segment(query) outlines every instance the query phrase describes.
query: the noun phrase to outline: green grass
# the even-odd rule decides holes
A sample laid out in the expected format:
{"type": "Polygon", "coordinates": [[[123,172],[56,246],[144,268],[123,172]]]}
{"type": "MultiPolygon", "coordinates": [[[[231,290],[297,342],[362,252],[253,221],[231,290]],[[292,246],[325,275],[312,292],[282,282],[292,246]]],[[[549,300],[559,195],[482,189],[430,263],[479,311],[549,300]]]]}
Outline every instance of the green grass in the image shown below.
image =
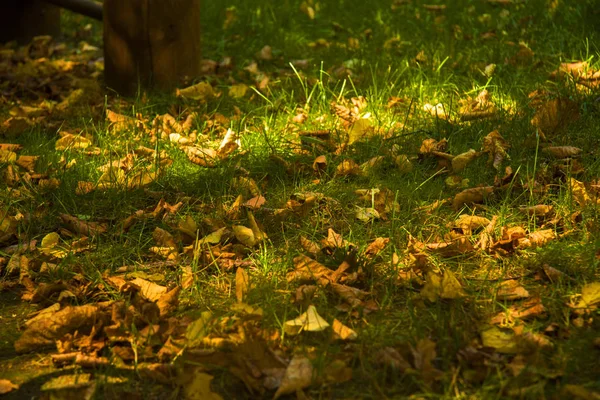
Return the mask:
{"type": "MultiPolygon", "coordinates": [[[[595,180],[600,172],[597,149],[600,139],[598,92],[578,91],[572,81],[556,82],[548,78],[561,62],[587,60],[595,71],[600,67],[598,14],[593,0],[570,2],[535,0],[499,7],[483,1],[455,0],[442,12],[428,11],[421,2],[358,1],[320,2],[314,20],[300,11],[302,1],[286,0],[276,3],[239,1],[203,2],[203,57],[218,61],[231,55],[234,65],[232,72],[203,78],[224,94],[203,104],[152,92],[147,97],[122,99],[111,93],[95,98],[94,109],[85,106],[70,110],[52,124],[42,125],[9,141],[24,145],[20,154],[40,156],[36,170],[61,180],[60,187],[46,192],[30,186],[31,196],[12,197],[5,191],[0,198],[2,207],[25,216],[19,223],[20,243],[60,230],[60,213],[109,224],[109,231],[93,240],[91,250],[63,258],[51,274],[35,276],[37,282],[86,282],[90,289],[76,296],[75,304],[125,298],[121,293],[100,290],[106,277],[125,265],[147,274],[162,273],[161,285],[182,283],[181,266],[191,266],[196,282],[180,294],[179,319],[210,310],[218,322],[235,315],[235,268],[227,269],[210,261],[184,260],[166,268],[150,250],[155,227],[174,232],[173,224],[190,216],[198,225],[200,239],[214,230],[207,217],[227,226],[249,224],[244,213],[232,221],[222,214],[242,191],[232,181],[247,171],[268,201],[264,209],[254,214],[269,238],[254,249],[246,249],[251,288],[245,301],[265,311],[259,327],[279,333],[276,345],[283,355],[309,354],[319,376],[325,376],[331,359],[342,360],[354,372],[351,380],[342,384],[314,385],[305,392],[314,398],[561,398],[565,385],[580,385],[591,391],[600,391],[597,367],[598,312],[586,327],[575,328],[566,302],[587,283],[599,281],[597,207],[580,208],[568,187],[569,174],[560,178],[556,162],[540,151],[545,145],[581,147],[584,172],[575,178],[585,183],[595,180]],[[392,264],[394,252],[402,259],[411,236],[423,242],[433,242],[460,213],[498,218],[495,234],[504,226],[523,226],[533,232],[541,222],[518,211],[521,205],[552,204],[570,234],[546,245],[501,257],[475,254],[432,258],[437,267],[455,272],[468,295],[465,299],[430,303],[419,297],[420,285],[396,278],[406,264],[392,264]],[[372,313],[339,311],[340,298],[322,287],[311,302],[330,323],[335,317],[358,332],[358,338],[352,345],[333,340],[325,333],[285,336],[283,324],[305,310],[290,301],[299,284],[286,282],[286,273],[293,269],[293,258],[302,252],[300,235],[319,243],[332,228],[362,252],[375,237],[391,238],[387,248],[376,258],[358,257],[364,271],[356,287],[370,292],[380,310],[372,313]],[[428,215],[418,207],[454,196],[460,190],[447,187],[433,160],[416,158],[424,138],[448,139],[448,152],[454,155],[482,147],[483,137],[496,128],[511,145],[509,165],[518,172],[510,184],[479,207],[454,210],[446,205],[428,215]],[[513,304],[494,297],[500,282],[514,276],[532,295],[541,296],[547,315],[524,323],[526,331],[541,333],[553,322],[560,328],[553,348],[526,353],[528,369],[514,377],[506,366],[514,357],[481,351],[473,360],[465,355],[469,346],[476,346],[484,321],[513,304]],[[132,131],[113,134],[102,116],[105,108],[130,116],[141,112],[149,127],[154,116],[177,110],[200,114],[193,128],[205,134],[205,143],[219,142],[222,132],[209,125],[217,112],[230,119],[224,126],[240,133],[244,155],[223,160],[211,169],[192,164],[178,147],[161,137],[155,142],[132,131]],[[174,163],[145,190],[108,189],[77,196],[75,189],[79,181],[98,181],[98,167],[122,157],[141,144],[167,153],[174,163]],[[331,104],[364,95],[375,130],[392,133],[393,139],[377,135],[357,141],[338,154],[316,140],[303,147],[296,131],[327,130],[344,133],[331,104]],[[581,118],[548,137],[549,143],[526,144],[535,131],[530,121],[535,112],[527,95],[540,88],[575,101],[581,118]],[[376,352],[390,345],[408,359],[418,342],[427,337],[436,343],[435,367],[443,372],[441,379],[429,385],[420,373],[402,373],[376,363],[376,352]],[[355,220],[354,205],[371,206],[358,201],[355,189],[390,188],[400,209],[389,213],[387,220],[364,223],[355,220]],[[336,166],[347,158],[362,163],[389,151],[392,143],[413,159],[414,169],[404,174],[388,159],[367,176],[335,177],[336,166]],[[476,96],[485,87],[499,111],[497,118],[470,122],[458,122],[459,100],[476,96]],[[103,154],[90,157],[76,151],[54,151],[57,130],[90,133],[103,154]],[[292,195],[301,192],[319,192],[325,197],[306,216],[274,217],[272,209],[283,208],[292,195]],[[138,210],[154,208],[161,197],[171,204],[184,203],[173,219],[145,218],[123,233],[117,224],[138,210]],[[232,83],[258,84],[245,67],[254,61],[271,80],[264,92],[251,91],[240,100],[226,94],[232,83]],[[422,113],[424,103],[442,103],[452,115],[449,122],[422,113]],[[573,278],[557,282],[544,281],[538,273],[545,263],[573,278]],[[313,158],[325,154],[329,162],[321,177],[312,173],[313,158]],[[520,64],[511,62],[523,42],[534,54],[520,64]],[[305,124],[296,127],[290,122],[300,108],[308,115],[305,124]],[[255,58],[264,45],[272,46],[273,61],[255,58]],[[237,20],[224,29],[226,9],[233,10],[237,20]],[[398,108],[385,107],[392,95],[405,100],[398,108]],[[271,156],[278,156],[295,167],[288,171],[271,156]],[[533,179],[550,189],[542,193],[532,188],[533,179]],[[307,60],[307,68],[291,68],[293,60],[307,60]],[[492,62],[497,67],[491,78],[482,72],[492,62]],[[77,161],[71,169],[63,169],[60,159],[77,161]],[[575,211],[581,211],[580,221],[569,220],[575,211]],[[422,51],[427,61],[414,61],[422,51]],[[358,49],[348,45],[357,39],[358,49]],[[490,31],[495,37],[481,38],[490,31]]],[[[1,338],[0,369],[17,366],[8,378],[25,386],[38,367],[17,358],[11,346],[31,304],[0,301],[1,322],[9,327],[1,338]]],[[[254,398],[226,368],[215,369],[212,387],[226,398],[254,398]]],[[[460,173],[470,187],[492,185],[497,174],[483,155],[460,173]]],[[[122,389],[105,382],[96,398],[110,398],[139,389],[159,397],[164,391],[134,378],[122,389]]],[[[67,14],[64,23],[68,44],[76,43],[87,20],[67,14]]],[[[342,248],[317,260],[335,270],[351,249],[342,248]]],[[[6,117],[12,105],[32,100],[2,96],[0,116],[6,117]]],[[[100,46],[100,28],[96,23],[85,40],[100,46]]],[[[18,279],[2,268],[3,283],[18,279]]]]}

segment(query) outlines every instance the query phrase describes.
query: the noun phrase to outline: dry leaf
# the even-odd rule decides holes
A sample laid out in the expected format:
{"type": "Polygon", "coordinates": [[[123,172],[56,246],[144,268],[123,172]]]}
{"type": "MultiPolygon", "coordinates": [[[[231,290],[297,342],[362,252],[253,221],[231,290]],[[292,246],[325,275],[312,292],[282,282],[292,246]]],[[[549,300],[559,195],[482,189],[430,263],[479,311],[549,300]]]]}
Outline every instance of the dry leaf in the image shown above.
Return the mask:
{"type": "Polygon", "coordinates": [[[81,333],[90,331],[95,324],[103,321],[108,323],[108,315],[100,311],[99,307],[89,304],[80,306],[69,306],[43,319],[39,319],[29,325],[20,338],[15,341],[14,345],[17,352],[22,353],[38,350],[46,347],[55,345],[55,340],[62,339],[65,334],[77,331],[81,333]]]}
{"type": "Polygon", "coordinates": [[[280,385],[273,398],[275,400],[284,395],[288,394],[295,393],[307,387],[312,383],[313,377],[313,366],[310,360],[304,356],[295,355],[286,369],[285,374],[280,385]]]}
{"type": "Polygon", "coordinates": [[[253,230],[244,226],[240,225],[236,225],[231,228],[237,240],[241,243],[249,247],[254,247],[259,241],[255,236],[253,230]]]}
{"type": "Polygon", "coordinates": [[[181,97],[188,99],[197,100],[202,102],[218,97],[219,93],[215,92],[210,84],[206,82],[202,82],[183,89],[176,89],[176,96],[181,97]]]}
{"type": "Polygon", "coordinates": [[[249,89],[250,89],[246,84],[240,83],[241,84],[236,84],[230,87],[229,91],[228,93],[230,97],[237,99],[239,99],[245,96],[249,89]]]}
{"type": "Polygon", "coordinates": [[[246,270],[240,267],[238,267],[236,271],[235,285],[236,295],[236,299],[238,303],[242,303],[244,301],[249,289],[249,279],[248,274],[246,270]]]}
{"type": "Polygon", "coordinates": [[[186,376],[178,378],[184,382],[183,387],[183,392],[186,400],[223,400],[223,397],[218,394],[213,392],[210,387],[210,384],[214,377],[204,372],[206,370],[202,367],[196,367],[194,368],[187,368],[183,371],[186,376]]]}
{"type": "Polygon", "coordinates": [[[499,300],[515,300],[527,298],[529,297],[529,292],[515,280],[509,280],[502,282],[496,293],[496,298],[499,300]]]}
{"type": "Polygon", "coordinates": [[[338,177],[343,176],[341,177],[350,176],[356,176],[361,174],[361,168],[356,162],[351,159],[348,159],[341,162],[337,167],[334,176],[338,177]]]}
{"type": "Polygon", "coordinates": [[[455,210],[459,210],[461,208],[465,205],[476,203],[481,203],[494,192],[494,187],[490,186],[486,186],[484,187],[478,187],[474,188],[466,189],[456,195],[453,200],[452,205],[455,210]]]}
{"type": "Polygon", "coordinates": [[[452,159],[452,170],[454,173],[458,173],[466,168],[467,164],[479,157],[480,153],[474,150],[475,149],[471,149],[464,153],[460,154],[456,156],[452,159]]]}
{"type": "Polygon", "coordinates": [[[488,154],[489,157],[488,162],[498,171],[504,159],[509,158],[507,150],[511,147],[496,129],[487,135],[483,140],[483,152],[488,154]]]}
{"type": "Polygon", "coordinates": [[[145,298],[151,301],[155,302],[159,300],[164,293],[168,292],[166,287],[146,280],[141,278],[136,278],[130,282],[140,287],[140,292],[143,296],[145,298]]]}
{"type": "Polygon", "coordinates": [[[507,330],[501,329],[495,326],[490,326],[481,331],[481,339],[484,346],[494,348],[498,353],[509,354],[514,354],[518,352],[518,345],[516,336],[514,332],[507,330]]]}
{"type": "Polygon", "coordinates": [[[309,305],[306,312],[295,319],[284,322],[284,330],[286,334],[293,335],[297,335],[303,331],[316,332],[325,330],[330,326],[318,313],[316,309],[313,305],[309,305]]]}
{"type": "Polygon", "coordinates": [[[368,118],[360,118],[351,125],[348,130],[348,144],[350,145],[364,137],[373,130],[371,124],[371,120],[368,118]]]}
{"type": "Polygon", "coordinates": [[[332,330],[334,334],[334,338],[343,340],[347,340],[351,341],[356,339],[358,336],[356,332],[350,328],[344,325],[338,320],[334,319],[332,327],[332,330]]]}
{"type": "Polygon", "coordinates": [[[574,306],[574,308],[579,309],[587,309],[595,306],[600,303],[600,282],[595,282],[584,285],[582,292],[578,302],[574,306]]]}
{"type": "Polygon", "coordinates": [[[6,379],[0,379],[0,395],[2,395],[13,391],[14,390],[19,389],[19,385],[17,385],[6,379]]]}
{"type": "Polygon", "coordinates": [[[440,103],[436,104],[435,106],[428,103],[424,105],[423,110],[428,113],[437,118],[446,120],[449,119],[449,114],[446,113],[444,106],[440,103]]]}
{"type": "Polygon", "coordinates": [[[558,159],[570,158],[571,157],[576,157],[580,155],[582,151],[582,149],[576,147],[570,146],[550,146],[542,149],[542,152],[551,156],[558,159]]]}

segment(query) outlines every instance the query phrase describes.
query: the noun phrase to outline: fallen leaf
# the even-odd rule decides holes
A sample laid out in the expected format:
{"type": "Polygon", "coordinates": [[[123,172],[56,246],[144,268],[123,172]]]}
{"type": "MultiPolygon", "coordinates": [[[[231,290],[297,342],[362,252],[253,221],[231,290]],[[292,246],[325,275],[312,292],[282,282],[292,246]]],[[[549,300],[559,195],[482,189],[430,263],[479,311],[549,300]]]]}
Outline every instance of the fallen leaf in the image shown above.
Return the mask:
{"type": "Polygon", "coordinates": [[[464,153],[460,154],[456,156],[452,159],[452,171],[455,173],[459,173],[465,169],[468,164],[480,156],[480,153],[474,150],[475,149],[471,149],[464,153]]]}
{"type": "Polygon", "coordinates": [[[245,96],[249,89],[249,88],[246,84],[240,83],[241,84],[236,84],[230,87],[229,91],[228,93],[230,97],[237,99],[239,99],[245,96]]]}
{"type": "Polygon", "coordinates": [[[580,155],[582,151],[582,149],[576,147],[570,146],[550,146],[542,149],[542,152],[551,156],[558,159],[562,159],[567,158],[576,157],[580,155]]]}
{"type": "Polygon", "coordinates": [[[146,280],[141,278],[136,278],[130,282],[140,287],[140,293],[147,299],[154,302],[158,301],[161,297],[161,296],[167,292],[167,288],[166,287],[146,280]]]}
{"type": "Polygon", "coordinates": [[[508,280],[503,282],[502,283],[496,293],[496,298],[499,300],[515,300],[527,298],[529,297],[529,293],[518,281],[514,280],[508,280]]]}
{"type": "Polygon", "coordinates": [[[356,162],[351,159],[346,159],[339,164],[336,169],[334,176],[338,177],[357,176],[362,173],[360,166],[356,162]]]}
{"type": "Polygon", "coordinates": [[[244,226],[240,225],[236,225],[231,228],[237,240],[241,243],[249,247],[254,247],[259,241],[255,236],[253,230],[244,226]]]}
{"type": "Polygon", "coordinates": [[[455,210],[459,210],[461,208],[465,205],[476,203],[481,203],[494,192],[494,187],[490,186],[486,186],[484,187],[478,187],[474,188],[466,189],[457,194],[452,201],[452,205],[455,210]]]}
{"type": "Polygon", "coordinates": [[[330,326],[318,313],[316,309],[313,305],[309,305],[306,312],[305,312],[295,319],[284,322],[284,331],[290,335],[297,335],[303,331],[314,332],[322,331],[326,329],[330,326]]]}
{"type": "Polygon", "coordinates": [[[295,355],[286,369],[285,374],[280,385],[273,398],[275,400],[284,395],[297,392],[311,385],[313,378],[313,366],[311,362],[306,356],[295,355]]]}
{"type": "Polygon", "coordinates": [[[200,83],[187,87],[183,89],[176,89],[176,96],[181,97],[188,99],[201,101],[202,102],[218,97],[218,93],[214,91],[213,87],[207,82],[200,82],[200,83]]]}
{"type": "Polygon", "coordinates": [[[206,370],[202,367],[197,367],[195,368],[186,368],[183,372],[187,375],[183,379],[184,383],[183,388],[184,395],[186,400],[223,400],[223,397],[211,390],[210,384],[214,377],[204,372],[206,370]]]}
{"type": "Polygon", "coordinates": [[[23,353],[36,350],[55,345],[55,340],[62,339],[65,334],[77,331],[81,333],[90,331],[95,324],[103,321],[108,322],[109,315],[101,311],[97,305],[88,304],[80,306],[69,306],[53,314],[49,315],[45,318],[37,320],[33,323],[29,325],[19,338],[14,343],[15,350],[19,353],[23,353]]]}
{"type": "Polygon", "coordinates": [[[334,334],[334,338],[343,340],[347,340],[351,341],[357,339],[358,335],[355,331],[341,323],[338,319],[334,319],[332,327],[332,330],[334,334]]]}
{"type": "Polygon", "coordinates": [[[499,328],[495,326],[490,326],[481,331],[481,339],[484,346],[491,347],[495,349],[498,353],[509,354],[514,354],[518,352],[518,345],[516,336],[514,332],[509,330],[499,328]]]}
{"type": "Polygon", "coordinates": [[[2,395],[10,392],[14,390],[19,389],[19,385],[17,385],[6,379],[0,379],[0,395],[2,395]]]}
{"type": "Polygon", "coordinates": [[[244,302],[244,300],[248,292],[249,288],[249,279],[248,274],[246,270],[240,267],[238,267],[236,271],[235,286],[236,300],[240,303],[244,302]]]}

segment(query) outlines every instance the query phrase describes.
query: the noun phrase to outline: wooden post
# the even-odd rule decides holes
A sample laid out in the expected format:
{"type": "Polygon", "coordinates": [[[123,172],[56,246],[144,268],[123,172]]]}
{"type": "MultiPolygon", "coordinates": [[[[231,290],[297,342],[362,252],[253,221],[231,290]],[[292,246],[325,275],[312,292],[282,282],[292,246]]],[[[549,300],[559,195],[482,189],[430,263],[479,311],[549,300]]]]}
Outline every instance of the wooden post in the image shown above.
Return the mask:
{"type": "Polygon", "coordinates": [[[60,9],[53,5],[47,4],[40,0],[0,0],[0,42],[3,42],[15,40],[21,44],[29,42],[34,36],[45,35],[57,36],[60,32],[60,9]]]}
{"type": "Polygon", "coordinates": [[[104,0],[104,42],[105,80],[108,87],[124,95],[133,95],[140,88],[155,88],[163,90],[169,90],[176,86],[185,76],[194,77],[200,73],[200,0],[104,0]]]}

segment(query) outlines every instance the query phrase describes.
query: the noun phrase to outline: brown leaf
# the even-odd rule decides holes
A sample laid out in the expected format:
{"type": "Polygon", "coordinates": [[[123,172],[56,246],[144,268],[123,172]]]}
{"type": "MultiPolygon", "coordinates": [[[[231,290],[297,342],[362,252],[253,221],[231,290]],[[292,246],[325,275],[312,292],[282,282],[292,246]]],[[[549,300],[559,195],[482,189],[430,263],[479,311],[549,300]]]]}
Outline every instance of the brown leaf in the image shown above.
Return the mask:
{"type": "Polygon", "coordinates": [[[509,280],[502,282],[496,293],[496,298],[499,300],[515,300],[527,298],[529,297],[529,292],[515,280],[509,280]]]}
{"type": "Polygon", "coordinates": [[[476,203],[481,203],[494,192],[494,187],[490,186],[486,186],[484,187],[478,187],[474,188],[466,189],[456,195],[453,200],[452,205],[455,210],[459,210],[461,208],[465,205],[476,203]]]}
{"type": "Polygon", "coordinates": [[[109,315],[100,310],[98,306],[89,304],[80,306],[69,306],[43,319],[37,320],[28,326],[19,339],[14,342],[15,350],[19,353],[23,353],[37,350],[54,345],[56,340],[62,339],[64,335],[78,331],[82,333],[90,331],[95,324],[103,322],[108,322],[109,315]]]}
{"type": "Polygon", "coordinates": [[[579,118],[578,104],[567,98],[562,98],[560,97],[540,102],[536,106],[536,112],[531,121],[532,125],[540,130],[542,135],[548,135],[556,133],[563,129],[569,124],[579,118]]]}
{"type": "Polygon", "coordinates": [[[542,152],[547,154],[555,158],[560,159],[576,157],[582,152],[582,149],[576,147],[570,146],[550,146],[542,149],[542,152]]]}
{"type": "Polygon", "coordinates": [[[184,146],[183,150],[190,161],[195,164],[205,167],[214,167],[218,158],[217,153],[214,149],[206,148],[199,148],[191,146],[184,146]]]}
{"type": "Polygon", "coordinates": [[[339,177],[354,176],[359,176],[362,172],[360,167],[354,160],[350,159],[346,159],[339,164],[336,169],[334,176],[339,177]]]}
{"type": "Polygon", "coordinates": [[[453,157],[451,162],[452,168],[453,173],[459,173],[465,169],[468,164],[480,156],[480,153],[474,150],[475,149],[471,149],[466,152],[453,157]]]}
{"type": "Polygon", "coordinates": [[[388,238],[378,237],[368,245],[364,252],[365,256],[369,258],[372,258],[381,252],[386,246],[389,243],[390,239],[388,238]]]}
{"type": "Polygon", "coordinates": [[[489,157],[488,160],[497,171],[504,160],[504,159],[508,158],[507,150],[511,147],[496,129],[484,137],[483,142],[483,152],[488,154],[489,157]]]}
{"type": "Polygon", "coordinates": [[[13,391],[14,390],[19,389],[19,385],[17,385],[6,379],[0,379],[0,395],[2,395],[13,391]]]}
{"type": "Polygon", "coordinates": [[[426,338],[420,340],[417,344],[416,348],[412,348],[412,352],[414,359],[414,363],[415,369],[419,371],[423,380],[427,385],[431,385],[442,377],[443,373],[434,366],[432,362],[436,357],[436,349],[435,351],[436,344],[431,340],[426,338]]]}
{"type": "Polygon", "coordinates": [[[413,369],[411,365],[394,347],[384,347],[375,353],[374,358],[375,363],[389,367],[402,372],[413,369]]]}
{"type": "Polygon", "coordinates": [[[249,279],[248,274],[246,270],[240,267],[238,267],[236,271],[235,285],[236,294],[236,298],[239,303],[245,302],[244,301],[249,289],[249,279]]]}
{"type": "Polygon", "coordinates": [[[299,255],[293,259],[295,269],[287,274],[287,281],[290,282],[298,280],[303,281],[321,281],[321,278],[325,278],[326,283],[334,272],[334,271],[305,255],[299,255]]]}
{"type": "Polygon", "coordinates": [[[313,378],[313,366],[310,360],[304,356],[295,355],[292,359],[286,370],[280,386],[272,399],[275,400],[284,395],[297,392],[311,385],[313,378]]]}
{"type": "Polygon", "coordinates": [[[266,203],[266,199],[261,195],[252,198],[243,203],[242,205],[248,208],[253,211],[255,211],[259,209],[266,203]]]}
{"type": "Polygon", "coordinates": [[[162,228],[156,227],[152,235],[153,239],[159,246],[164,247],[175,249],[178,247],[172,234],[162,228]]]}
{"type": "Polygon", "coordinates": [[[62,221],[72,232],[86,236],[94,236],[101,233],[105,233],[107,229],[107,225],[94,222],[90,222],[82,220],[76,217],[66,214],[59,214],[62,221]]]}
{"type": "Polygon", "coordinates": [[[521,303],[512,305],[504,311],[499,313],[490,319],[490,323],[492,324],[509,325],[507,326],[513,325],[515,320],[525,320],[545,314],[546,310],[539,297],[535,297],[521,303]]]}
{"type": "Polygon", "coordinates": [[[358,335],[355,331],[341,323],[338,319],[334,319],[332,327],[332,330],[334,334],[334,338],[343,340],[347,340],[351,341],[357,339],[358,335]]]}
{"type": "Polygon", "coordinates": [[[130,282],[132,283],[140,288],[140,293],[148,300],[155,302],[159,300],[167,291],[166,287],[149,281],[141,278],[136,278],[130,282]]]}
{"type": "Polygon", "coordinates": [[[160,312],[160,317],[163,318],[167,316],[177,309],[178,303],[179,305],[179,300],[178,296],[181,290],[181,287],[176,287],[161,295],[156,302],[160,312]]]}
{"type": "Polygon", "coordinates": [[[338,295],[353,308],[365,306],[363,301],[369,293],[359,289],[345,285],[335,283],[331,282],[330,286],[334,292],[338,295]]]}
{"type": "Polygon", "coordinates": [[[315,257],[320,253],[321,249],[319,245],[315,242],[309,239],[302,235],[299,237],[301,247],[310,255],[314,257],[315,257]]]}

